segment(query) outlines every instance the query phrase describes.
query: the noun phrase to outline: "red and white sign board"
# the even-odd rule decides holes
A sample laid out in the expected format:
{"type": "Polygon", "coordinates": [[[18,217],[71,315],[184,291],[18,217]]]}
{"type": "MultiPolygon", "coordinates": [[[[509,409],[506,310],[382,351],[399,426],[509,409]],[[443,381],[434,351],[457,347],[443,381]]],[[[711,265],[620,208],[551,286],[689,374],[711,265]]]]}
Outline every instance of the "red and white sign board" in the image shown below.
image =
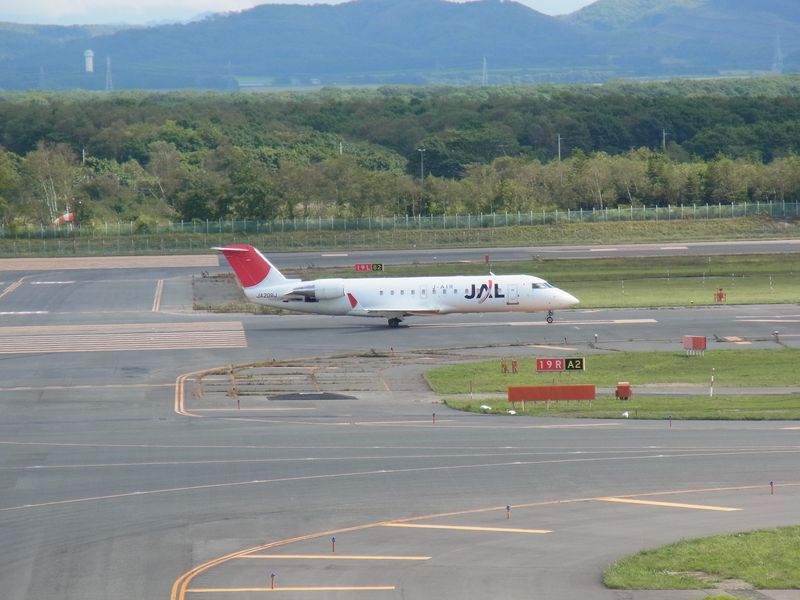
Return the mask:
{"type": "Polygon", "coordinates": [[[685,350],[702,351],[707,350],[707,338],[704,336],[694,336],[685,335],[683,338],[683,347],[685,350]]]}
{"type": "Polygon", "coordinates": [[[565,371],[565,359],[561,358],[536,358],[536,372],[559,371],[565,371]]]}

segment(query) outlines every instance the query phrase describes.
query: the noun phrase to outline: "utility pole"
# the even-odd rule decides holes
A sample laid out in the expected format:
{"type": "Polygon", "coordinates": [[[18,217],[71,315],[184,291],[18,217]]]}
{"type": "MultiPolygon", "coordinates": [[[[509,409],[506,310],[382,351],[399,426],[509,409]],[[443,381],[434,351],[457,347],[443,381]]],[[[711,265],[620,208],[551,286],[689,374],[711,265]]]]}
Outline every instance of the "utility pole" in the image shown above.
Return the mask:
{"type": "Polygon", "coordinates": [[[666,129],[662,129],[662,150],[665,154],[666,152],[666,138],[668,134],[667,133],[666,129]]]}
{"type": "Polygon", "coordinates": [[[424,154],[426,149],[422,147],[418,149],[420,156],[420,183],[422,187],[424,184],[424,154]]]}
{"type": "Polygon", "coordinates": [[[558,162],[561,162],[562,158],[562,149],[561,151],[562,145],[562,141],[563,139],[559,132],[559,134],[557,134],[558,148],[558,162]]]}

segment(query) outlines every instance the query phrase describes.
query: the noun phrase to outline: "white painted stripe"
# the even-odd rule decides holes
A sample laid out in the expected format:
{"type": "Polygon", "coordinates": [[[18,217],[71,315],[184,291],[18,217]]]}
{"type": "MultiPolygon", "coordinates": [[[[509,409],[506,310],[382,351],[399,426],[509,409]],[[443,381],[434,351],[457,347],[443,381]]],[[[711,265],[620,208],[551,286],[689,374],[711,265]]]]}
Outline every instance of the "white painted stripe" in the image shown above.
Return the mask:
{"type": "Polygon", "coordinates": [[[756,323],[770,323],[779,324],[783,323],[787,324],[800,323],[800,319],[791,319],[769,318],[762,318],[760,319],[739,319],[738,323],[739,322],[756,323]]]}
{"type": "Polygon", "coordinates": [[[160,308],[161,300],[163,289],[164,279],[159,279],[157,283],[152,308],[152,312],[159,312],[160,308]]]}
{"type": "Polygon", "coordinates": [[[350,255],[347,253],[324,253],[319,256],[324,257],[346,257],[350,255]]]}
{"type": "Polygon", "coordinates": [[[12,283],[4,290],[0,294],[0,299],[10,294],[22,285],[22,284],[27,277],[23,277],[18,280],[12,283]]]}
{"type": "Polygon", "coordinates": [[[1,311],[0,315],[8,316],[15,315],[37,315],[48,314],[48,311],[1,311]]]}
{"type": "Polygon", "coordinates": [[[688,250],[688,246],[666,246],[664,247],[660,247],[659,249],[664,251],[671,250],[688,250]]]}
{"type": "Polygon", "coordinates": [[[164,324],[154,326],[142,325],[113,325],[5,327],[0,328],[0,354],[92,352],[103,351],[132,351],[192,349],[201,348],[244,348],[248,346],[242,322],[223,323],[164,324]],[[190,330],[187,326],[194,326],[197,330],[190,330]]]}
{"type": "Polygon", "coordinates": [[[617,248],[594,248],[590,249],[590,252],[617,252],[620,250],[617,248]]]}
{"type": "Polygon", "coordinates": [[[32,281],[28,283],[31,285],[65,285],[77,283],[74,281],[32,281]]]}
{"type": "Polygon", "coordinates": [[[35,326],[18,326],[0,327],[0,335],[60,334],[65,333],[111,333],[115,334],[129,332],[145,332],[154,333],[166,331],[236,331],[242,328],[241,321],[205,321],[201,322],[155,323],[148,324],[136,323],[91,324],[46,326],[41,325],[35,326]]]}
{"type": "Polygon", "coordinates": [[[534,348],[551,350],[566,351],[570,351],[568,352],[576,351],[576,348],[568,347],[555,346],[536,344],[532,344],[527,347],[534,348]]]}

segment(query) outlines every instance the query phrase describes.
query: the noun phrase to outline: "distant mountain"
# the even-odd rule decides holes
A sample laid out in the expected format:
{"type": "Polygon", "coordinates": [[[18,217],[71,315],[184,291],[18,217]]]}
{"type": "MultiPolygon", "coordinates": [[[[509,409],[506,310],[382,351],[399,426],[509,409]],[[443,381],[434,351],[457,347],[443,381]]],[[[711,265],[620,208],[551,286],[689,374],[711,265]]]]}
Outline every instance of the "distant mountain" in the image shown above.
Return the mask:
{"type": "Polygon", "coordinates": [[[733,74],[770,71],[773,67],[793,70],[800,66],[792,61],[776,61],[776,51],[785,57],[800,50],[800,5],[794,0],[600,0],[568,17],[566,21],[605,31],[604,49],[624,74],[638,75],[659,74],[682,75],[733,74]]]}
{"type": "Polygon", "coordinates": [[[591,82],[621,77],[709,76],[732,73],[767,72],[774,67],[790,70],[800,67],[800,3],[793,0],[601,0],[567,17],[549,17],[514,1],[491,0],[457,3],[440,0],[359,0],[337,5],[264,5],[238,13],[215,15],[196,22],[124,30],[94,37],[79,34],[38,44],[32,37],[24,49],[16,47],[0,56],[0,88],[25,89],[34,87],[104,89],[106,61],[109,57],[114,88],[171,89],[189,87],[227,89],[308,85],[415,83],[481,84],[485,77],[488,83],[591,82]],[[83,72],[83,52],[92,48],[97,67],[92,75],[83,72]]]}
{"type": "Polygon", "coordinates": [[[597,1],[570,15],[563,17],[565,20],[590,26],[596,29],[609,30],[627,26],[644,18],[671,10],[701,6],[707,0],[597,0],[597,1]]]}
{"type": "MultiPolygon", "coordinates": [[[[456,71],[480,72],[485,57],[491,69],[561,68],[580,64],[586,52],[578,44],[564,42],[575,39],[575,27],[511,1],[489,0],[460,4],[436,0],[360,0],[338,5],[263,5],[244,12],[219,15],[198,22],[131,30],[91,40],[97,62],[110,55],[115,85],[125,87],[178,88],[183,87],[231,87],[234,77],[259,79],[284,86],[296,82],[349,83],[426,82],[423,75],[456,71]]],[[[47,48],[6,64],[0,86],[8,88],[33,87],[43,72],[48,87],[60,88],[79,87],[102,88],[102,76],[86,77],[81,72],[85,40],[62,43],[56,52],[47,48]]]]}
{"type": "Polygon", "coordinates": [[[88,40],[100,35],[109,35],[129,27],[108,25],[92,26],[75,26],[31,25],[0,22],[0,61],[7,60],[30,53],[35,48],[53,47],[66,42],[81,40],[88,40]]]}

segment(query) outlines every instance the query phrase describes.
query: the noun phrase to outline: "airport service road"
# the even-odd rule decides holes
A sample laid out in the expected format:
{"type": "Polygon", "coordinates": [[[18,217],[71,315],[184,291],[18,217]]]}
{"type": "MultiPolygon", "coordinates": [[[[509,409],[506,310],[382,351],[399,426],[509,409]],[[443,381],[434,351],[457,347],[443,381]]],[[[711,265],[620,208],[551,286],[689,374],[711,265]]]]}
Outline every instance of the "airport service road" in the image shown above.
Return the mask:
{"type": "MultiPolygon", "coordinates": [[[[274,358],[283,359],[391,349],[403,357],[425,349],[440,349],[445,358],[539,352],[542,346],[584,349],[597,333],[599,347],[610,349],[674,349],[683,332],[720,337],[713,347],[775,347],[771,332],[779,327],[783,343],[798,344],[800,312],[796,306],[718,307],[688,310],[567,311],[550,327],[538,315],[410,319],[393,331],[377,320],[296,316],[291,317],[191,314],[191,267],[37,272],[4,278],[0,291],[30,275],[0,300],[0,547],[0,588],[4,599],[261,598],[273,572],[287,596],[302,598],[630,598],[599,586],[601,570],[623,554],[684,537],[798,522],[798,428],[794,423],[674,423],[635,421],[518,420],[448,412],[420,385],[419,374],[430,356],[422,355],[416,368],[404,363],[384,376],[385,388],[353,390],[350,400],[283,400],[266,410],[206,411],[197,419],[174,413],[174,386],[177,375],[212,366],[274,358]],[[777,482],[776,495],[769,495],[769,480],[777,482]]],[[[350,358],[338,360],[352,381],[361,383],[350,358]]]]}

